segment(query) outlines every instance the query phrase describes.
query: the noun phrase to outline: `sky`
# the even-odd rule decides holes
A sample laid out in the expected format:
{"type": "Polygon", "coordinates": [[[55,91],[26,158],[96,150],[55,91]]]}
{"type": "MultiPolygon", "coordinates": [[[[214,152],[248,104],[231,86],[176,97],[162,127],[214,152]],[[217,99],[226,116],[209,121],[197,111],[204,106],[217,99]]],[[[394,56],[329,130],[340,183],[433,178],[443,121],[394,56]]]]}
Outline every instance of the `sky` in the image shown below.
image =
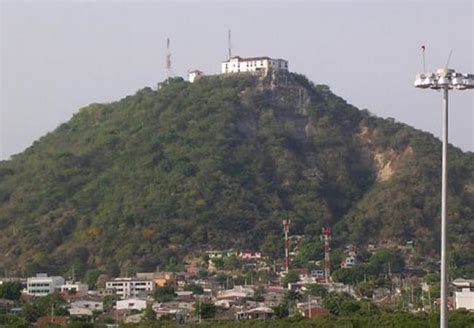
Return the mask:
{"type": "MultiPolygon", "coordinates": [[[[227,30],[232,29],[232,54],[244,56],[267,56],[287,59],[291,70],[305,75],[316,84],[327,84],[337,94],[353,105],[382,117],[391,117],[439,137],[442,126],[442,96],[439,92],[413,88],[414,75],[423,71],[421,45],[426,45],[426,67],[428,72],[445,66],[450,50],[454,50],[449,65],[462,73],[474,73],[474,1],[258,1],[172,1],[22,1],[0,0],[1,22],[0,159],[6,159],[30,146],[32,142],[71,118],[80,108],[96,102],[105,103],[121,99],[146,86],[154,87],[164,79],[165,41],[168,36],[171,40],[173,74],[186,77],[188,70],[198,68],[209,74],[219,74],[220,64],[227,56],[227,30]]],[[[450,92],[449,137],[451,143],[466,151],[474,151],[474,90],[450,92]]]]}

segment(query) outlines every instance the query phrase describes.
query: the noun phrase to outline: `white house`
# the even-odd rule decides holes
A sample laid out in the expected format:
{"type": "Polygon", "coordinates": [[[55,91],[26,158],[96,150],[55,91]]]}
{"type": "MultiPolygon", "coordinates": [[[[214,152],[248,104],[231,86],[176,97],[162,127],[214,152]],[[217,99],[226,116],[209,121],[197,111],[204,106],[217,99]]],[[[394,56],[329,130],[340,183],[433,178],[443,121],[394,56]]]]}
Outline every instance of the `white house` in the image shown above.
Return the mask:
{"type": "Polygon", "coordinates": [[[68,281],[66,281],[66,283],[62,285],[61,284],[60,291],[63,292],[68,292],[77,293],[84,292],[84,293],[88,291],[88,285],[80,282],[68,281]]]}
{"type": "Polygon", "coordinates": [[[132,310],[138,310],[140,311],[146,309],[147,305],[147,304],[146,300],[144,300],[136,298],[127,298],[129,299],[120,300],[116,302],[116,310],[127,310],[125,309],[132,310]]]}
{"type": "Polygon", "coordinates": [[[202,71],[198,70],[191,70],[193,71],[189,71],[188,76],[189,82],[193,83],[196,79],[204,75],[204,73],[202,71]]]}
{"type": "Polygon", "coordinates": [[[266,73],[269,69],[278,70],[284,70],[288,71],[288,61],[281,59],[275,59],[268,57],[254,57],[246,58],[235,56],[226,61],[222,62],[221,71],[224,74],[234,73],[249,72],[261,72],[266,73]]]}
{"type": "Polygon", "coordinates": [[[152,294],[155,288],[155,283],[151,280],[142,279],[134,278],[115,278],[114,280],[106,282],[106,290],[113,290],[115,293],[117,295],[124,299],[131,297],[143,296],[147,295],[152,294]]]}
{"type": "Polygon", "coordinates": [[[464,308],[468,310],[474,310],[474,279],[467,280],[465,279],[456,279],[452,282],[455,288],[454,296],[455,308],[456,309],[464,308]]]}
{"type": "Polygon", "coordinates": [[[71,302],[69,311],[70,315],[81,316],[85,315],[86,316],[91,316],[93,315],[93,311],[98,311],[102,312],[103,310],[103,302],[92,301],[86,300],[78,300],[80,301],[71,302]]]}
{"type": "Polygon", "coordinates": [[[57,292],[61,292],[61,287],[64,283],[64,278],[60,276],[52,276],[48,277],[47,273],[38,273],[35,277],[31,277],[27,279],[27,294],[37,296],[45,296],[57,292]]]}

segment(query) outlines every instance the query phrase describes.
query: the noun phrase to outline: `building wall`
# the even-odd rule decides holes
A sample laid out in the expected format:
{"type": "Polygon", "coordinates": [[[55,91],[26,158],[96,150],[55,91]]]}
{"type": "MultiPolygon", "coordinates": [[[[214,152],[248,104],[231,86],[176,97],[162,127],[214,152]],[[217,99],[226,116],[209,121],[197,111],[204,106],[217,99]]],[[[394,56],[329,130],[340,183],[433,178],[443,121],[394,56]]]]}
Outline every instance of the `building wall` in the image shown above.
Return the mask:
{"type": "Polygon", "coordinates": [[[27,279],[27,294],[31,295],[40,296],[45,296],[57,292],[59,292],[61,287],[64,283],[64,278],[59,276],[53,276],[49,277],[45,275],[39,275],[35,277],[31,277],[27,279]]]}
{"type": "Polygon", "coordinates": [[[106,289],[111,289],[115,290],[116,295],[120,296],[122,298],[134,297],[138,296],[143,293],[147,294],[151,294],[154,290],[155,285],[153,281],[149,280],[129,280],[118,279],[106,282],[106,289]]]}
{"type": "Polygon", "coordinates": [[[463,308],[470,310],[474,310],[474,291],[471,291],[467,288],[460,291],[455,292],[455,307],[456,309],[463,308]]]}

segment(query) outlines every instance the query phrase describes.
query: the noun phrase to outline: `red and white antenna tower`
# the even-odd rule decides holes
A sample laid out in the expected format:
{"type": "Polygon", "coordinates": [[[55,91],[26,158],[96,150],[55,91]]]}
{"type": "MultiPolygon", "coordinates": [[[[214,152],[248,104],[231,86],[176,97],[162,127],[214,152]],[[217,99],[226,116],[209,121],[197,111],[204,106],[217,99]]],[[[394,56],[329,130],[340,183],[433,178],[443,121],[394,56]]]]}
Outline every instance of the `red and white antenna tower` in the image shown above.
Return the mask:
{"type": "Polygon", "coordinates": [[[166,54],[165,73],[165,78],[167,79],[171,77],[171,55],[170,44],[170,40],[168,37],[166,40],[166,54]]]}
{"type": "Polygon", "coordinates": [[[325,253],[324,264],[325,283],[330,283],[330,264],[331,266],[330,259],[330,244],[329,242],[331,238],[332,234],[331,228],[327,227],[323,228],[322,229],[322,235],[324,239],[324,251],[325,253]]]}
{"type": "Polygon", "coordinates": [[[291,221],[287,219],[286,219],[282,221],[282,222],[285,235],[285,271],[288,272],[289,268],[289,240],[288,238],[289,228],[291,221]]]}

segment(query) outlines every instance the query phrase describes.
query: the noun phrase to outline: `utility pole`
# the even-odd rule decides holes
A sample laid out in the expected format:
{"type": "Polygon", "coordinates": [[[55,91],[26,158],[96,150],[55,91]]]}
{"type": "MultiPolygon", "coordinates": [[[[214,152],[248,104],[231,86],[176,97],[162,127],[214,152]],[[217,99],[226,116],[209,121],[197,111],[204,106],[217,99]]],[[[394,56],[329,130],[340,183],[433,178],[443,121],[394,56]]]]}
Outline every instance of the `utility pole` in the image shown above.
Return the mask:
{"type": "Polygon", "coordinates": [[[328,285],[330,282],[330,264],[331,266],[330,257],[330,242],[329,244],[332,235],[332,231],[331,228],[327,227],[326,228],[322,228],[322,236],[324,239],[324,253],[325,251],[324,265],[325,281],[328,285]]]}
{"type": "Polygon", "coordinates": [[[284,232],[285,236],[285,270],[288,274],[289,268],[289,241],[288,239],[289,229],[291,221],[287,219],[286,219],[282,221],[283,225],[284,232]]]}

